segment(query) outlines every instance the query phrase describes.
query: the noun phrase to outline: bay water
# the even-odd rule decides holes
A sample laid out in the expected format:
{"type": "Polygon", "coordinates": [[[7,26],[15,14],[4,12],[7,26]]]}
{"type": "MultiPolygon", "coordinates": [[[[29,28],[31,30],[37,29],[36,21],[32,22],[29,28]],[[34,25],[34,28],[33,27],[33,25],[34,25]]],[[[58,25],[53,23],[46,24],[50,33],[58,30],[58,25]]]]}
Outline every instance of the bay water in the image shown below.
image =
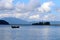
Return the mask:
{"type": "Polygon", "coordinates": [[[60,40],[60,26],[19,26],[19,28],[11,28],[11,25],[0,25],[0,40],[60,40]]]}

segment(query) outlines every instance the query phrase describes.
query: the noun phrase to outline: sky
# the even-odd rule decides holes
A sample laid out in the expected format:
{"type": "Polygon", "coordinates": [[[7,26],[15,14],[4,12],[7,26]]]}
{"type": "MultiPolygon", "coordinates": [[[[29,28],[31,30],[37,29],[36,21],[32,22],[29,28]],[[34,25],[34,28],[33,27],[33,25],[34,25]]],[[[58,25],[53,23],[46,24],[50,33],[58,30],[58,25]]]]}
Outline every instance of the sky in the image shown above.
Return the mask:
{"type": "Polygon", "coordinates": [[[30,22],[33,21],[60,21],[60,7],[59,3],[60,5],[60,0],[0,0],[0,19],[5,18],[10,18],[8,17],[15,18],[25,20],[30,22]]]}

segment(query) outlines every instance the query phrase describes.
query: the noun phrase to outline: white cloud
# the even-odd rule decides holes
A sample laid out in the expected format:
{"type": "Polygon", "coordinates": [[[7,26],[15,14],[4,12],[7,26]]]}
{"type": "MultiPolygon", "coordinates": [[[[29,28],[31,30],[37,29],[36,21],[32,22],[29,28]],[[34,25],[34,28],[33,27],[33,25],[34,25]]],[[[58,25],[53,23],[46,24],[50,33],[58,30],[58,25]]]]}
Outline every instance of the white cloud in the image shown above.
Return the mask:
{"type": "Polygon", "coordinates": [[[39,6],[37,5],[41,5],[40,4],[39,0],[29,0],[31,1],[27,4],[22,3],[18,3],[14,6],[17,6],[15,7],[18,12],[22,12],[23,13],[34,10],[35,9],[39,6]]]}
{"type": "Polygon", "coordinates": [[[45,13],[46,12],[50,11],[51,8],[50,8],[54,3],[52,1],[43,3],[39,8],[40,3],[39,0],[29,0],[31,1],[27,4],[23,3],[16,3],[16,5],[13,5],[12,1],[13,3],[13,0],[3,0],[1,1],[0,2],[0,19],[6,17],[12,17],[20,19],[29,20],[37,20],[35,21],[39,20],[43,19],[42,18],[45,20],[47,20],[50,16],[51,18],[49,19],[53,18],[49,15],[47,16],[48,15],[41,17],[40,18],[40,13],[43,14],[41,12],[45,13]],[[38,11],[37,9],[38,7],[38,11]],[[52,4],[52,5],[51,6],[51,4],[52,4]],[[13,9],[15,10],[12,10],[13,9]],[[44,17],[45,18],[43,18],[43,17],[44,17]]]}
{"type": "Polygon", "coordinates": [[[5,0],[5,7],[7,8],[11,8],[13,5],[13,0],[5,0]]]}
{"type": "Polygon", "coordinates": [[[40,16],[38,14],[36,15],[29,16],[29,19],[34,19],[35,20],[40,19],[40,16]]]}
{"type": "Polygon", "coordinates": [[[46,14],[48,15],[44,15],[43,20],[48,21],[54,21],[55,17],[53,14],[46,14]]]}
{"type": "Polygon", "coordinates": [[[59,13],[60,13],[60,7],[58,7],[54,10],[59,13]]]}
{"type": "Polygon", "coordinates": [[[12,9],[13,5],[13,0],[0,0],[0,10],[4,9],[2,10],[11,9],[12,9]]]}
{"type": "Polygon", "coordinates": [[[19,18],[23,15],[19,13],[15,13],[11,14],[6,13],[4,14],[0,14],[0,19],[3,18],[8,17],[12,17],[19,18]]]}
{"type": "Polygon", "coordinates": [[[29,4],[28,5],[28,9],[32,10],[36,8],[40,5],[40,0],[30,0],[29,4]]]}
{"type": "Polygon", "coordinates": [[[41,5],[42,6],[38,8],[38,11],[42,13],[51,11],[51,6],[55,5],[54,4],[51,0],[50,2],[46,2],[41,5]]]}
{"type": "Polygon", "coordinates": [[[25,20],[27,17],[27,20],[29,16],[29,12],[22,14],[24,13],[20,13],[16,12],[10,13],[9,12],[7,13],[2,14],[4,13],[0,13],[0,19],[8,17],[13,17],[14,18],[21,19],[25,20]]]}
{"type": "Polygon", "coordinates": [[[27,7],[24,3],[17,3],[15,6],[15,11],[22,13],[26,12],[27,10],[26,6],[27,7]]]}

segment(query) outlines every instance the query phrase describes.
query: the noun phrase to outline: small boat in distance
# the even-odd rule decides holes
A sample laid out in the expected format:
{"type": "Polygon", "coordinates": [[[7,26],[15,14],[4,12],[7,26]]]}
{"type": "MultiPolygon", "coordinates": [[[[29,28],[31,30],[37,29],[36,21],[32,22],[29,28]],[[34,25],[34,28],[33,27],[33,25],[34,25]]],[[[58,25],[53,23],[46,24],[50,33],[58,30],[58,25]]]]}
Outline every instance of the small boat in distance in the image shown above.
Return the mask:
{"type": "Polygon", "coordinates": [[[20,27],[16,25],[12,25],[11,28],[18,28],[20,27]]]}

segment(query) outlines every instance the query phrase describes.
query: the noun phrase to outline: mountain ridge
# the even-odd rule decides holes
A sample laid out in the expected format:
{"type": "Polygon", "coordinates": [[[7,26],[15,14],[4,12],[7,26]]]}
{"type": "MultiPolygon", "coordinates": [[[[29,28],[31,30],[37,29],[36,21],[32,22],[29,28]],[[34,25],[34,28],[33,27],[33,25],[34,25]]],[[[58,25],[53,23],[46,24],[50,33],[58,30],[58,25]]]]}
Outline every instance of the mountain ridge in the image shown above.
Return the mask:
{"type": "Polygon", "coordinates": [[[2,18],[2,20],[5,20],[11,24],[30,24],[30,22],[20,19],[14,18],[8,17],[10,18],[2,18]]]}

